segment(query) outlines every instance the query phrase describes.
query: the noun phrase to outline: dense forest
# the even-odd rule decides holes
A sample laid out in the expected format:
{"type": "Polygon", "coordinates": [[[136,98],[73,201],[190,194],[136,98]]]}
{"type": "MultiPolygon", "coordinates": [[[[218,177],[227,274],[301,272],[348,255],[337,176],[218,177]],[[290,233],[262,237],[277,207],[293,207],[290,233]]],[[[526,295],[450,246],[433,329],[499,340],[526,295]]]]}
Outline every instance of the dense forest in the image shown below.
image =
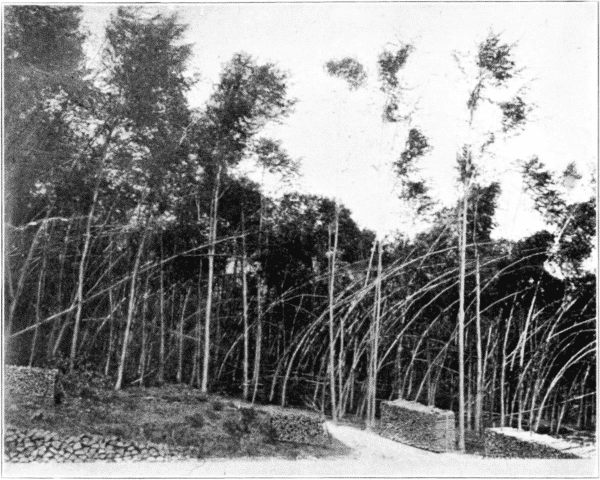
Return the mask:
{"type": "MultiPolygon", "coordinates": [[[[179,382],[256,401],[314,408],[336,419],[358,416],[373,425],[381,400],[402,398],[457,411],[464,430],[478,432],[487,425],[508,425],[539,431],[559,431],[562,425],[596,428],[596,277],[583,266],[596,242],[596,198],[570,203],[561,186],[580,176],[573,161],[562,174],[551,171],[536,157],[521,162],[521,175],[548,228],[516,242],[492,238],[501,185],[484,182],[479,170],[494,142],[509,142],[527,123],[531,109],[523,94],[500,100],[494,93],[519,75],[511,46],[494,33],[481,40],[476,57],[460,60],[470,62],[473,87],[463,106],[475,133],[481,113],[495,108],[494,125],[450,156],[455,159],[461,200],[453,207],[441,207],[431,195],[418,163],[432,149],[425,132],[410,124],[393,172],[402,186],[402,197],[429,226],[414,237],[402,235],[384,240],[355,224],[350,211],[337,200],[290,191],[277,197],[265,193],[262,185],[239,174],[238,163],[251,160],[257,170],[286,179],[298,174],[299,165],[279,140],[268,137],[268,125],[286,120],[300,100],[289,97],[290,74],[245,53],[236,54],[224,66],[207,103],[200,109],[191,109],[186,98],[196,79],[189,72],[192,47],[184,42],[186,29],[175,15],[149,13],[140,8],[120,7],[107,24],[100,65],[88,67],[79,6],[6,6],[4,20],[4,306],[5,359],[7,363],[93,372],[111,378],[115,389],[179,382]]],[[[404,44],[383,52],[377,60],[383,123],[410,123],[410,109],[403,98],[402,70],[418,46],[404,44]]],[[[364,86],[366,72],[352,57],[326,63],[325,70],[353,91],[364,86]]]]}

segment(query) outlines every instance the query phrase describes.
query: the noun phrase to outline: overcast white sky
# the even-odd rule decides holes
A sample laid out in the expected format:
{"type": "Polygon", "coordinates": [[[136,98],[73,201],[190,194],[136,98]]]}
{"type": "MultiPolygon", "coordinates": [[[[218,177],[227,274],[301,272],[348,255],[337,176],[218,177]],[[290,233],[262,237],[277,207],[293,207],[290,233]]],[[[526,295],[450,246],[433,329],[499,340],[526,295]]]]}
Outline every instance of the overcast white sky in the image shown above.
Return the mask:
{"type": "MultiPolygon", "coordinates": [[[[503,186],[496,236],[518,238],[538,230],[543,225],[521,187],[513,162],[537,154],[547,166],[560,170],[573,160],[588,175],[596,175],[598,141],[598,5],[594,3],[478,3],[223,4],[191,5],[166,4],[157,7],[179,12],[181,20],[189,25],[188,42],[195,44],[190,69],[202,75],[202,80],[190,94],[191,106],[201,106],[216,82],[222,66],[235,52],[244,51],[263,61],[272,61],[291,74],[291,94],[299,100],[294,112],[283,124],[268,133],[281,140],[291,155],[302,159],[302,175],[298,187],[301,191],[336,197],[351,209],[359,225],[386,234],[398,228],[406,229],[408,220],[398,200],[391,164],[403,147],[408,125],[383,125],[381,119],[381,99],[377,92],[376,58],[387,44],[402,41],[416,47],[404,71],[404,83],[412,89],[406,95],[419,104],[412,125],[420,127],[429,138],[434,151],[423,161],[423,171],[439,200],[448,206],[456,199],[455,162],[464,126],[467,86],[451,53],[472,53],[490,30],[501,33],[508,43],[516,42],[515,57],[518,66],[525,67],[522,83],[527,85],[525,99],[536,105],[531,122],[521,136],[496,149],[496,156],[486,162],[490,178],[498,178],[503,186]],[[366,67],[370,75],[368,89],[350,93],[342,82],[328,77],[323,68],[325,61],[352,55],[366,67]]],[[[86,24],[96,38],[102,34],[103,26],[117,6],[99,5],[84,7],[86,24]]],[[[574,193],[583,194],[583,188],[576,188],[574,193]]],[[[581,184],[589,183],[589,176],[581,184]]]]}

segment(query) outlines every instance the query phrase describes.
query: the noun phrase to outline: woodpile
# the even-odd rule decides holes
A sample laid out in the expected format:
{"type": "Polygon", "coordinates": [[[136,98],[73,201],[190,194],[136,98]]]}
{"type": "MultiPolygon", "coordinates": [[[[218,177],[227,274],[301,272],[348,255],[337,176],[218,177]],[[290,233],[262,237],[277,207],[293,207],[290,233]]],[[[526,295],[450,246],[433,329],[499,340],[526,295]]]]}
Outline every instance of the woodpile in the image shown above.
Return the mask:
{"type": "Polygon", "coordinates": [[[485,453],[486,457],[507,458],[541,458],[572,459],[585,457],[588,449],[583,448],[578,443],[574,443],[544,435],[521,431],[511,428],[506,427],[504,428],[494,428],[486,429],[484,433],[485,453]]]}
{"type": "Polygon", "coordinates": [[[260,411],[267,413],[270,418],[270,423],[275,439],[282,442],[291,442],[300,444],[321,445],[328,443],[330,440],[324,426],[324,419],[320,416],[313,413],[300,410],[290,409],[285,409],[271,406],[259,407],[260,411]]]}
{"type": "Polygon", "coordinates": [[[8,401],[16,396],[31,397],[38,397],[54,401],[58,393],[58,370],[19,366],[6,365],[4,369],[4,385],[8,401]]]}
{"type": "Polygon", "coordinates": [[[423,405],[416,402],[401,400],[395,401],[385,401],[381,403],[381,420],[377,430],[380,435],[402,443],[436,452],[455,451],[455,420],[453,412],[423,405]]]}
{"type": "Polygon", "coordinates": [[[198,457],[196,450],[191,447],[176,447],[148,442],[140,442],[124,441],[117,436],[105,437],[96,435],[86,434],[62,438],[56,433],[36,429],[25,431],[10,427],[5,432],[4,455],[5,461],[22,463],[33,462],[80,462],[103,461],[109,462],[130,461],[161,461],[180,460],[198,457]]]}

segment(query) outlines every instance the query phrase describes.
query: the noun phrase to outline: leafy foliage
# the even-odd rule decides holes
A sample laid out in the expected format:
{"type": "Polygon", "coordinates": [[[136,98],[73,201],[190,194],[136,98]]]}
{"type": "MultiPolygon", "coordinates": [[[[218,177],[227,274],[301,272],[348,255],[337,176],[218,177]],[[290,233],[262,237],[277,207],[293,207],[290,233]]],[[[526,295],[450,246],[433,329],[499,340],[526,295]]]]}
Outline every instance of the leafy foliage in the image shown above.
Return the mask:
{"type": "Polygon", "coordinates": [[[185,95],[191,86],[191,81],[184,75],[192,47],[181,43],[186,27],[180,23],[176,15],[167,16],[157,15],[148,18],[140,7],[120,7],[112,18],[106,32],[108,45],[106,49],[105,60],[110,73],[108,83],[118,98],[111,106],[113,115],[120,119],[121,127],[132,134],[132,139],[139,147],[127,153],[122,151],[131,163],[136,162],[136,155],[142,162],[141,170],[148,174],[142,181],[152,190],[160,191],[165,185],[166,171],[174,171],[187,155],[184,142],[190,121],[190,115],[185,95]]]}
{"type": "Polygon", "coordinates": [[[401,154],[399,159],[394,164],[398,176],[402,177],[408,174],[414,167],[414,162],[429,152],[431,148],[426,137],[416,128],[410,129],[405,149],[401,154]]]}
{"type": "Polygon", "coordinates": [[[511,46],[507,44],[502,43],[499,35],[491,33],[479,47],[477,65],[491,76],[495,82],[499,84],[513,77],[515,73],[515,63],[512,57],[511,46]]]}
{"type": "Polygon", "coordinates": [[[325,64],[325,68],[328,74],[341,79],[347,82],[350,90],[357,90],[365,85],[367,78],[367,74],[362,64],[355,59],[350,57],[346,57],[339,60],[330,60],[325,64]]]}
{"type": "Polygon", "coordinates": [[[298,162],[291,158],[282,146],[281,141],[264,138],[260,138],[250,150],[257,156],[259,165],[271,173],[280,175],[287,177],[298,175],[299,170],[299,166],[298,162]]]}
{"type": "Polygon", "coordinates": [[[470,148],[465,145],[457,156],[457,163],[459,174],[459,179],[462,184],[466,184],[472,180],[476,173],[476,168],[473,161],[473,156],[470,148]]]}
{"type": "Polygon", "coordinates": [[[503,131],[506,132],[522,126],[526,122],[527,118],[528,109],[521,97],[517,96],[512,101],[500,103],[500,107],[503,115],[502,121],[503,131]]]}
{"type": "Polygon", "coordinates": [[[242,53],[235,55],[225,67],[217,87],[208,104],[206,115],[208,133],[231,147],[232,152],[241,153],[246,141],[268,122],[285,116],[290,113],[295,100],[287,98],[287,86],[288,75],[280,70],[273,64],[269,63],[260,66],[250,55],[242,53]]]}
{"type": "Polygon", "coordinates": [[[398,77],[398,73],[405,65],[409,55],[414,48],[410,45],[403,45],[395,52],[391,52],[387,50],[381,53],[378,58],[378,64],[379,78],[381,83],[380,90],[386,94],[386,101],[384,106],[383,117],[384,121],[394,123],[408,118],[399,114],[402,86],[398,77]]]}
{"type": "Polygon", "coordinates": [[[500,184],[497,182],[493,182],[487,186],[474,185],[470,192],[468,215],[467,238],[478,244],[484,244],[491,241],[491,234],[494,227],[494,217],[497,206],[498,198],[501,192],[500,184]]]}
{"type": "Polygon", "coordinates": [[[407,61],[409,54],[413,51],[413,47],[410,45],[404,45],[395,52],[385,51],[380,54],[378,59],[379,77],[382,84],[381,87],[382,91],[386,92],[390,92],[399,87],[400,83],[397,75],[401,68],[403,68],[407,61]]]}
{"type": "Polygon", "coordinates": [[[44,70],[47,75],[72,71],[78,67],[83,55],[82,46],[83,36],[79,29],[81,12],[81,7],[35,6],[22,6],[10,5],[5,7],[5,19],[6,35],[4,44],[7,61],[14,61],[18,59],[32,67],[37,67],[44,70]]]}
{"type": "MultiPolygon", "coordinates": [[[[566,201],[560,189],[557,181],[538,158],[534,157],[522,164],[526,190],[533,196],[535,207],[556,230],[555,242],[551,252],[553,252],[553,258],[569,276],[581,276],[581,264],[590,254],[593,248],[592,244],[596,235],[596,217],[595,202],[593,198],[587,201],[570,204],[566,201]]],[[[563,181],[569,181],[576,180],[578,176],[573,164],[569,164],[563,174],[563,181]]]]}
{"type": "Polygon", "coordinates": [[[533,157],[529,160],[522,163],[522,171],[527,190],[531,192],[534,196],[536,209],[553,221],[564,215],[566,204],[559,191],[556,182],[550,173],[545,167],[544,163],[540,161],[538,157],[533,157]]]}
{"type": "Polygon", "coordinates": [[[46,205],[36,197],[36,189],[44,192],[44,184],[55,170],[72,158],[74,149],[71,127],[74,107],[82,102],[87,95],[87,88],[82,79],[83,44],[84,36],[79,30],[81,7],[35,6],[13,6],[5,6],[4,79],[4,130],[5,162],[7,178],[7,212],[11,223],[20,224],[36,217],[46,205]]]}
{"type": "Polygon", "coordinates": [[[432,150],[427,138],[416,128],[411,128],[409,133],[405,148],[400,157],[394,164],[395,170],[403,185],[402,197],[410,202],[417,203],[417,214],[425,213],[432,205],[432,200],[428,194],[428,187],[423,179],[412,179],[417,169],[416,162],[432,150]]]}

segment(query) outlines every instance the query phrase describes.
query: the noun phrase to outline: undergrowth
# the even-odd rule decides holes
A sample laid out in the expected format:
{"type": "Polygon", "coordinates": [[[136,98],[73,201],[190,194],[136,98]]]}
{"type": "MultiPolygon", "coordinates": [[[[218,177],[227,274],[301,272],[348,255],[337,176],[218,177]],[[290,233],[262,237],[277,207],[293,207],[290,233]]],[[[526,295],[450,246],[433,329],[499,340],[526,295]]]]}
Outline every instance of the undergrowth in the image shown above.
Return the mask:
{"type": "Polygon", "coordinates": [[[76,379],[66,387],[69,391],[60,404],[56,405],[47,400],[39,401],[28,398],[13,398],[5,407],[5,424],[26,430],[34,428],[56,432],[63,436],[70,436],[88,433],[142,442],[153,442],[185,447],[195,447],[199,457],[271,456],[287,458],[318,457],[345,454],[349,450],[334,439],[331,445],[323,446],[298,445],[276,441],[266,413],[253,408],[238,406],[235,401],[221,397],[204,395],[192,388],[180,385],[146,388],[132,388],[117,392],[95,385],[91,387],[82,386],[76,379]]]}

